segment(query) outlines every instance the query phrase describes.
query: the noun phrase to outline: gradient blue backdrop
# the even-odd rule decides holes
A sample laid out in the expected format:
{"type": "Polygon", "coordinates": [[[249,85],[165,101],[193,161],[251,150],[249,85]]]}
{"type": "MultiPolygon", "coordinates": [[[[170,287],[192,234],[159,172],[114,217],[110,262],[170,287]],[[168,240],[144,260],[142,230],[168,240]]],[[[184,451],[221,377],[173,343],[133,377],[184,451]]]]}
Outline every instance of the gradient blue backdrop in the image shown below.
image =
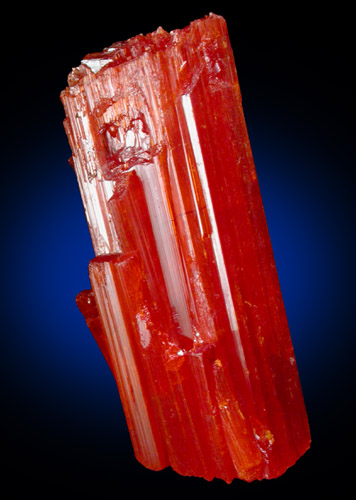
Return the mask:
{"type": "MultiPolygon", "coordinates": [[[[239,494],[282,494],[289,486],[319,493],[336,485],[339,493],[346,482],[335,481],[336,473],[345,470],[351,447],[348,427],[352,422],[352,357],[355,346],[353,331],[354,277],[352,246],[353,242],[353,141],[348,60],[329,29],[335,25],[331,17],[326,24],[310,25],[303,18],[296,28],[287,15],[281,26],[270,12],[263,26],[254,24],[251,14],[246,18],[221,3],[208,2],[203,8],[195,7],[180,13],[159,10],[134,13],[127,5],[115,21],[99,15],[94,24],[90,14],[83,24],[60,17],[60,24],[43,25],[35,6],[28,10],[29,22],[16,31],[15,49],[8,53],[5,107],[3,127],[2,214],[1,360],[4,443],[3,468],[14,491],[23,486],[32,491],[47,490],[87,494],[104,488],[106,495],[116,487],[162,491],[169,486],[186,492],[199,489],[202,497],[214,493],[233,499],[239,494]],[[78,65],[84,55],[141,32],[146,33],[161,25],[168,30],[183,26],[211,11],[226,16],[241,86],[245,114],[309,417],[313,441],[311,450],[279,480],[249,485],[236,480],[230,487],[219,481],[210,483],[194,478],[183,478],[169,470],[158,473],[147,471],[135,461],[114,380],[75,304],[76,293],[89,286],[87,267],[93,252],[75,177],[67,162],[71,154],[62,125],[64,114],[58,98],[71,67],[78,65]],[[14,63],[16,54],[22,61],[22,73],[14,63]]],[[[47,23],[55,22],[59,14],[46,14],[47,23]]]]}

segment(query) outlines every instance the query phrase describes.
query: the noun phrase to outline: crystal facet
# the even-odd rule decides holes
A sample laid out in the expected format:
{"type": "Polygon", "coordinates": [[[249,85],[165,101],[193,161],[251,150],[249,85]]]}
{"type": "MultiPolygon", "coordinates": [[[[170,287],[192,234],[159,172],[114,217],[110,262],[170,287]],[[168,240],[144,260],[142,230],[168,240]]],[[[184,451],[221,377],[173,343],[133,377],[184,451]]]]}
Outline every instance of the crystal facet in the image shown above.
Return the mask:
{"type": "Polygon", "coordinates": [[[88,55],[68,77],[69,86],[60,94],[66,115],[65,126],[96,256],[88,266],[92,290],[83,290],[76,300],[116,380],[136,457],[146,467],[156,470],[169,466],[183,475],[201,476],[209,480],[218,477],[230,483],[236,477],[248,481],[279,476],[307,450],[310,444],[309,427],[256,174],[243,114],[239,85],[225,21],[222,17],[212,14],[168,34],[161,28],[153,33],[116,43],[102,52],[88,55]]]}

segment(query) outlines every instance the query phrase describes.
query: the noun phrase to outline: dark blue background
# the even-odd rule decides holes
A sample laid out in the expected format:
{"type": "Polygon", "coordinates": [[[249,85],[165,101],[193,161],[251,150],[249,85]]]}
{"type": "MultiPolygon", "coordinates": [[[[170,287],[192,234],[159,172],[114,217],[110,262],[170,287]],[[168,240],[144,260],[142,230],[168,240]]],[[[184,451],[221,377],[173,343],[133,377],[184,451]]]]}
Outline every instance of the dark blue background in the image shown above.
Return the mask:
{"type": "Polygon", "coordinates": [[[261,12],[257,7],[247,12],[216,2],[206,2],[203,8],[191,6],[178,12],[175,8],[120,6],[118,2],[109,8],[107,17],[88,8],[83,21],[68,5],[67,12],[32,5],[19,19],[11,8],[4,20],[11,28],[3,50],[2,145],[1,342],[3,439],[2,468],[14,493],[23,487],[32,492],[48,491],[66,494],[96,494],[108,499],[110,492],[131,487],[133,494],[143,488],[148,492],[168,492],[168,486],[188,496],[191,489],[202,498],[214,493],[230,499],[242,495],[285,495],[289,488],[318,493],[346,488],[348,462],[351,458],[354,429],[351,390],[353,386],[354,320],[353,202],[354,128],[352,111],[351,62],[347,53],[348,13],[320,12],[314,18],[310,12],[261,12]],[[145,470],[134,458],[115,382],[75,303],[76,293],[89,286],[87,266],[93,252],[75,177],[67,162],[71,154],[62,124],[64,116],[58,93],[66,86],[66,76],[86,53],[98,51],[116,41],[155,30],[161,24],[168,32],[212,11],[226,18],[235,55],[247,123],[311,427],[313,447],[280,479],[250,484],[235,480],[229,487],[219,480],[209,483],[201,479],[180,477],[169,469],[158,473],[145,470]]]}

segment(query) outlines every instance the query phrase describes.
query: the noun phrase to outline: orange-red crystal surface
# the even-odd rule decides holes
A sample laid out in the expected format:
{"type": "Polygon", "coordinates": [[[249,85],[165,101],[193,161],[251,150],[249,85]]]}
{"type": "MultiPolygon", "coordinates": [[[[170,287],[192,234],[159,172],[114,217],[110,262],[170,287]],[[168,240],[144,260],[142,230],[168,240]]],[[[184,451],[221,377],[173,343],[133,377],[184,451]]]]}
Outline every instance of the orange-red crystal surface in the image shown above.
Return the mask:
{"type": "Polygon", "coordinates": [[[158,470],[170,465],[180,474],[222,479],[230,483],[235,477],[248,480],[278,477],[308,449],[310,442],[309,427],[254,165],[245,124],[236,70],[225,21],[222,17],[211,14],[185,28],[168,33],[161,28],[151,34],[116,43],[102,52],[88,55],[69,77],[69,87],[60,94],[66,112],[65,127],[73,154],[73,159],[96,256],[88,266],[92,288],[79,294],[77,302],[117,382],[136,457],[146,467],[158,470]]]}

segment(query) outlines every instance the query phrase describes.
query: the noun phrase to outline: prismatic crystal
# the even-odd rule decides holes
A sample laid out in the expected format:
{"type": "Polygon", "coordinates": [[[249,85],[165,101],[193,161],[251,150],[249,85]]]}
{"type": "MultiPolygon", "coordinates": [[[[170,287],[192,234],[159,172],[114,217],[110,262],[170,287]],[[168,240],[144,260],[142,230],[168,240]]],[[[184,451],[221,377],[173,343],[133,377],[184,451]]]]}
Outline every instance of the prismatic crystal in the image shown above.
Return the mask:
{"type": "Polygon", "coordinates": [[[170,466],[180,474],[222,479],[230,483],[235,477],[248,481],[279,476],[307,450],[310,444],[309,427],[257,179],[242,109],[239,85],[225,21],[222,17],[212,14],[168,34],[161,27],[153,33],[116,43],[99,53],[89,54],[68,77],[69,86],[60,94],[66,115],[64,124],[73,154],[72,161],[77,177],[96,256],[88,265],[92,289],[78,294],[77,303],[116,380],[136,457],[146,467],[157,470],[170,466]]]}

